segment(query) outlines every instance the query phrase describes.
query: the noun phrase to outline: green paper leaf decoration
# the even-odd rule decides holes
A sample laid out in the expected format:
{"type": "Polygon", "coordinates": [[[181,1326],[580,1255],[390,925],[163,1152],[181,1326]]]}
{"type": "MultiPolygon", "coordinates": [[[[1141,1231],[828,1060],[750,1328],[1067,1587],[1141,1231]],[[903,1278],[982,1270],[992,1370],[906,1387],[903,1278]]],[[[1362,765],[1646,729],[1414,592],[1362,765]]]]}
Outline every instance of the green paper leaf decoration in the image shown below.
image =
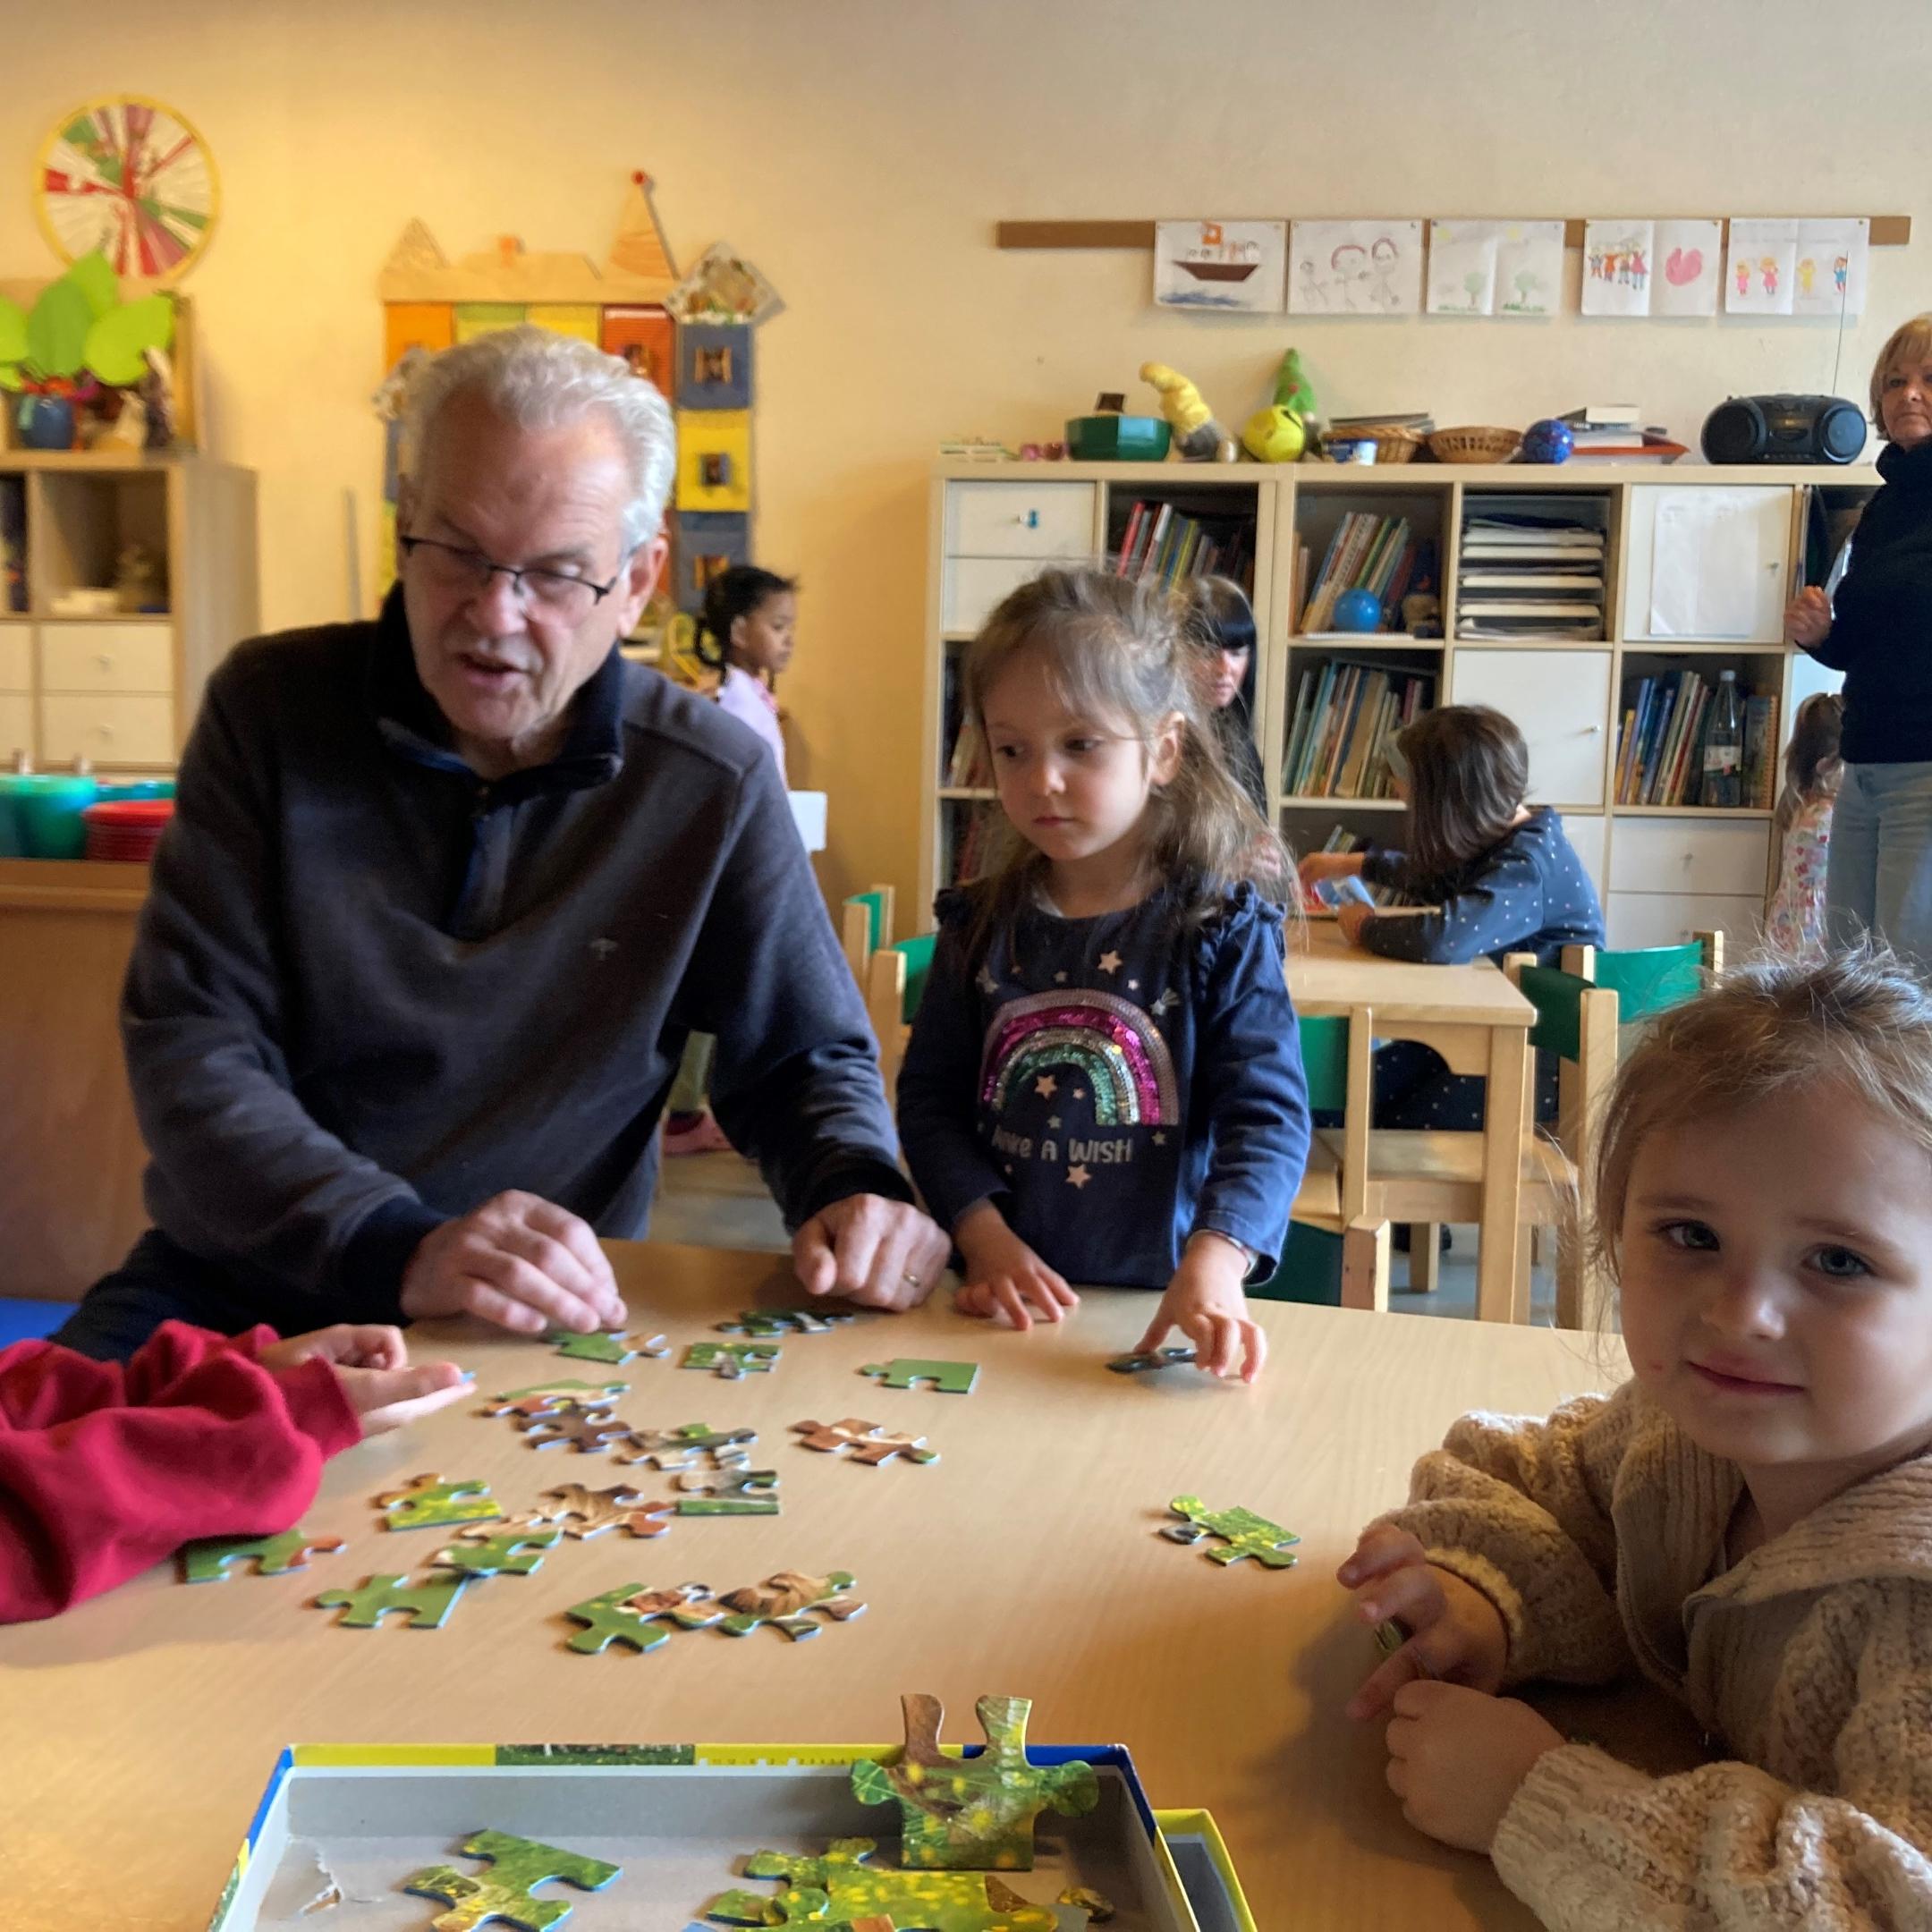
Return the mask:
{"type": "Polygon", "coordinates": [[[172,338],[174,313],[172,301],[165,295],[155,295],[113,309],[95,320],[86,335],[85,364],[103,383],[122,387],[138,383],[146,372],[144,352],[149,348],[166,349],[172,338]]]}
{"type": "Polygon", "coordinates": [[[82,289],[64,275],[44,289],[28,319],[28,355],[41,376],[72,377],[81,370],[93,316],[82,289]]]}
{"type": "Polygon", "coordinates": [[[28,353],[28,322],[26,313],[18,304],[0,297],[0,369],[24,361],[28,353]]]}
{"type": "Polygon", "coordinates": [[[88,303],[91,315],[97,319],[114,309],[119,299],[117,277],[103,254],[97,249],[75,261],[64,277],[80,288],[88,303]]]}
{"type": "Polygon", "coordinates": [[[22,379],[17,366],[0,365],[0,390],[17,392],[22,388],[22,379]]]}

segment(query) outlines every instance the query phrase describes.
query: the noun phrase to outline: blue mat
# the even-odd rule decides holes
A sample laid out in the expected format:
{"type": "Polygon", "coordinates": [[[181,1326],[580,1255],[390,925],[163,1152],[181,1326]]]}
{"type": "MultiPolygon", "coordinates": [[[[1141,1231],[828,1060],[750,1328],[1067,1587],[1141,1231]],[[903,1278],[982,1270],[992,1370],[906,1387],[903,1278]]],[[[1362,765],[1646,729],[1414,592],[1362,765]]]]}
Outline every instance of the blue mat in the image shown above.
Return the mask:
{"type": "Polygon", "coordinates": [[[23,1340],[46,1337],[67,1319],[77,1304],[52,1301],[0,1297],[0,1348],[23,1340]]]}

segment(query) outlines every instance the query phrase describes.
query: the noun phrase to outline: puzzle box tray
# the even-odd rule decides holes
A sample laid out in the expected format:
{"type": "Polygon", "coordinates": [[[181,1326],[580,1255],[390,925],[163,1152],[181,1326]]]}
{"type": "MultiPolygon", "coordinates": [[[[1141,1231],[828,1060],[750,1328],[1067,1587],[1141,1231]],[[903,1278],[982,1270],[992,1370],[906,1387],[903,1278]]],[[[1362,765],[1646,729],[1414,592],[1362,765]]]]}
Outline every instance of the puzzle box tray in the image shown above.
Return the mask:
{"type": "MultiPolygon", "coordinates": [[[[461,1841],[485,1827],[527,1836],[622,1867],[623,1876],[601,1892],[585,1893],[559,1882],[538,1895],[572,1907],[564,1932],[685,1932],[716,1895],[735,1887],[775,1896],[781,1885],[744,1876],[743,1859],[758,1850],[816,1856],[835,1837],[872,1837],[886,1865],[896,1862],[895,1819],[890,1809],[861,1806],[850,1791],[850,1763],[895,1757],[896,1746],[391,1747],[298,1746],[282,1753],[208,1928],[220,1932],[421,1932],[445,1907],[402,1890],[402,1879],[430,1864],[478,1874],[486,1868],[460,1855],[461,1841]],[[316,1908],[333,1885],[341,1902],[316,1908]]],[[[1100,1805],[1087,1818],[1041,1817],[1035,1871],[1004,1876],[1028,1901],[1048,1904],[1070,1884],[1096,1887],[1119,1908],[1108,1932],[1255,1932],[1213,1824],[1203,1813],[1174,1814],[1178,1867],[1123,1748],[1030,1746],[1035,1764],[1088,1758],[1100,1780],[1100,1805]]],[[[1068,1910],[1063,1923],[1075,1928],[1085,1915],[1068,1910]]]]}

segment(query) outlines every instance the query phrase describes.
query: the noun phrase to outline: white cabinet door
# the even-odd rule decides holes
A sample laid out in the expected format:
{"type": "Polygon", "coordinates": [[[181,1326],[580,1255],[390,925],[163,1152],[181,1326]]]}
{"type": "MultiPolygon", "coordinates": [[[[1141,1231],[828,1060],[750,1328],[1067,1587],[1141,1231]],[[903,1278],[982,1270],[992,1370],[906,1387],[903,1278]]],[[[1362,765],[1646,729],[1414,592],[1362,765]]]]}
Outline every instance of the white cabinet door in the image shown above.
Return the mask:
{"type": "Polygon", "coordinates": [[[943,567],[942,628],[948,633],[968,634],[978,631],[1003,598],[1017,587],[1051,566],[1049,560],[1030,557],[946,558],[943,567]]]}
{"type": "Polygon", "coordinates": [[[1765,896],[1768,868],[1771,829],[1769,820],[1618,817],[1615,830],[1611,876],[1612,889],[1619,893],[1765,896]]]}
{"type": "Polygon", "coordinates": [[[1631,489],[1626,532],[1623,634],[1627,641],[1712,640],[1775,644],[1781,641],[1792,538],[1792,491],[1790,486],[1637,486],[1631,489]]]}
{"type": "Polygon", "coordinates": [[[1565,834],[1601,900],[1606,891],[1606,820],[1601,815],[1563,813],[1560,815],[1565,834]]]}
{"type": "Polygon", "coordinates": [[[32,718],[32,699],[24,693],[0,692],[0,760],[11,767],[15,752],[25,752],[30,758],[35,755],[36,744],[32,718]]]}
{"type": "Polygon", "coordinates": [[[1522,733],[1529,750],[1530,798],[1534,802],[1558,807],[1602,808],[1606,794],[1606,722],[1609,701],[1611,653],[1597,649],[1497,650],[1456,648],[1453,658],[1453,702],[1490,706],[1510,717],[1522,733]]]}
{"type": "Polygon", "coordinates": [[[26,625],[12,625],[0,623],[0,693],[22,694],[31,691],[30,631],[26,625]]]}
{"type": "Polygon", "coordinates": [[[1605,910],[1610,948],[1626,950],[1683,944],[1699,931],[1722,930],[1730,947],[1750,949],[1762,938],[1763,898],[1704,894],[1627,893],[1612,891],[1605,910]]]}
{"type": "Polygon", "coordinates": [[[951,556],[1090,557],[1095,550],[1096,485],[1089,483],[991,483],[956,482],[947,485],[945,551],[951,556]]]}
{"type": "Polygon", "coordinates": [[[165,624],[73,623],[42,626],[39,631],[41,689],[48,692],[126,691],[165,693],[173,688],[173,635],[165,624]]]}
{"type": "Polygon", "coordinates": [[[40,699],[43,761],[49,766],[65,765],[84,755],[97,767],[165,765],[176,757],[173,699],[167,695],[116,692],[95,694],[44,693],[40,699]]]}

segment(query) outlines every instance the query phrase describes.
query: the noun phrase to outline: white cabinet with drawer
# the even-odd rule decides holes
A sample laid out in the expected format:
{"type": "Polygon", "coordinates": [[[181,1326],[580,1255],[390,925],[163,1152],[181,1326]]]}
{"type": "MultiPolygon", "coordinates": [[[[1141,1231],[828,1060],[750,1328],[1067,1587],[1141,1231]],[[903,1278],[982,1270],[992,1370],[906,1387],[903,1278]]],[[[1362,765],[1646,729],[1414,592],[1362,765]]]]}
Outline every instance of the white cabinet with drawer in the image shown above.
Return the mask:
{"type": "Polygon", "coordinates": [[[978,631],[998,603],[1012,590],[1046,569],[1051,561],[1036,558],[948,558],[944,564],[943,623],[947,631],[964,634],[978,631]]]}
{"type": "Polygon", "coordinates": [[[94,694],[43,692],[39,700],[41,761],[48,767],[70,765],[76,758],[85,758],[97,767],[167,765],[177,756],[173,699],[165,693],[111,692],[94,694]]]}
{"type": "Polygon", "coordinates": [[[1605,801],[1606,733],[1612,659],[1609,650],[1495,650],[1459,647],[1453,654],[1452,682],[1454,704],[1488,706],[1509,716],[1522,733],[1530,753],[1530,796],[1535,802],[1556,806],[1601,807],[1605,801]]]}
{"type": "Polygon", "coordinates": [[[1623,635],[1626,641],[1714,640],[1781,644],[1792,531],[1793,493],[1789,486],[1645,485],[1631,488],[1626,530],[1623,635]]]}
{"type": "MultiPolygon", "coordinates": [[[[1763,896],[1612,891],[1605,905],[1609,946],[1619,951],[1683,944],[1699,931],[1722,930],[1730,947],[1747,952],[1760,941],[1763,925],[1763,896]]],[[[1620,826],[1615,841],[1620,849],[1625,830],[1620,826]]]]}
{"type": "Polygon", "coordinates": [[[1601,900],[1606,889],[1606,821],[1601,815],[1563,813],[1560,815],[1565,834],[1601,900]]]}
{"type": "Polygon", "coordinates": [[[0,691],[0,765],[11,770],[15,753],[25,752],[30,758],[36,745],[32,717],[32,699],[28,694],[0,691]]]}
{"type": "Polygon", "coordinates": [[[1088,483],[999,483],[951,486],[945,498],[941,625],[950,633],[977,631],[1003,597],[1052,562],[1086,562],[1097,555],[1097,487],[1088,483]]]}
{"type": "Polygon", "coordinates": [[[30,631],[26,626],[0,623],[0,694],[27,694],[32,688],[30,631]]]}
{"type": "Polygon", "coordinates": [[[75,623],[40,626],[38,632],[41,691],[47,692],[126,691],[165,694],[174,688],[173,633],[165,623],[75,623]]]}
{"type": "Polygon", "coordinates": [[[1768,819],[1730,820],[1706,817],[1636,818],[1623,816],[1616,820],[1610,882],[1613,893],[1730,895],[1752,897],[1761,905],[1767,890],[1770,841],[1768,819]]]}

